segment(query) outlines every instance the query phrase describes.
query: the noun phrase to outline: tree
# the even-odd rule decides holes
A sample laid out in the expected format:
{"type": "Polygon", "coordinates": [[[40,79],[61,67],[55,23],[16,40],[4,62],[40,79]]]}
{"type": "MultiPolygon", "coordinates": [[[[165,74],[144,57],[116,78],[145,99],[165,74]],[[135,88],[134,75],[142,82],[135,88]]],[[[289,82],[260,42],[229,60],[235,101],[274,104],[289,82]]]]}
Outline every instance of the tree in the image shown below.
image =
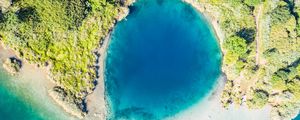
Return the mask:
{"type": "Polygon", "coordinates": [[[268,92],[267,92],[263,90],[255,90],[253,94],[253,98],[251,99],[247,102],[249,107],[256,108],[260,108],[264,107],[267,103],[269,98],[269,96],[268,92]]]}
{"type": "Polygon", "coordinates": [[[226,48],[227,52],[229,52],[239,56],[241,56],[247,52],[247,47],[246,40],[240,37],[236,36],[233,36],[229,38],[224,42],[224,47],[226,48]]]}
{"type": "Polygon", "coordinates": [[[244,0],[244,3],[248,5],[249,6],[255,6],[261,3],[263,1],[261,0],[244,0]]]}
{"type": "Polygon", "coordinates": [[[277,24],[283,23],[290,19],[292,16],[289,9],[288,5],[286,3],[282,3],[282,5],[280,5],[274,9],[271,13],[271,18],[272,24],[276,25],[277,24]]]}
{"type": "Polygon", "coordinates": [[[254,41],[256,35],[256,31],[255,28],[244,28],[240,30],[241,31],[236,32],[236,35],[240,37],[245,39],[247,43],[250,43],[254,41]]]}

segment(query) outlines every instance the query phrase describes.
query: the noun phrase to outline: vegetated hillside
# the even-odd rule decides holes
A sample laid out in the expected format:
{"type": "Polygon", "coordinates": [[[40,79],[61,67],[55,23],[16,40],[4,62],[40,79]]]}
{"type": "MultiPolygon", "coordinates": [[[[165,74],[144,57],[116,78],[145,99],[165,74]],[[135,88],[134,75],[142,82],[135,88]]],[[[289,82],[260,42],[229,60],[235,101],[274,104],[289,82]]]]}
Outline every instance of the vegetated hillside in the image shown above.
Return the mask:
{"type": "Polygon", "coordinates": [[[46,66],[50,67],[51,74],[51,78],[58,83],[58,87],[56,87],[56,91],[60,91],[65,97],[65,101],[77,104],[79,108],[82,107],[82,101],[88,93],[91,93],[95,86],[96,74],[96,66],[95,68],[96,57],[93,51],[98,47],[100,47],[100,43],[112,28],[122,9],[122,3],[118,0],[12,0],[11,5],[3,8],[0,14],[0,31],[1,41],[15,50],[20,57],[27,60],[28,62],[37,64],[40,66],[46,66]]]}
{"type": "Polygon", "coordinates": [[[228,1],[218,0],[197,0],[208,12],[212,16],[218,20],[221,28],[225,36],[224,42],[221,44],[224,55],[223,66],[222,68],[227,76],[228,80],[222,95],[222,102],[226,108],[230,103],[241,104],[245,104],[252,108],[260,108],[268,104],[272,106],[272,119],[288,119],[297,114],[300,109],[300,34],[300,22],[299,18],[300,12],[300,0],[232,0],[228,1]]]}

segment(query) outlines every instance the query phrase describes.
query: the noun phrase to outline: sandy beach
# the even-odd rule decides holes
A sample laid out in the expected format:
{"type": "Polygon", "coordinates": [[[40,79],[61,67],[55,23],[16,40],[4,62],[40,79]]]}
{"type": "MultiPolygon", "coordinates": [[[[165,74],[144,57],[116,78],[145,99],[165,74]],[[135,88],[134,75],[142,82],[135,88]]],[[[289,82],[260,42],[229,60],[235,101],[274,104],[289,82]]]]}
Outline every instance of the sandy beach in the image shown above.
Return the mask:
{"type": "MultiPolygon", "coordinates": [[[[105,89],[104,84],[104,68],[106,55],[106,51],[109,42],[111,31],[106,38],[100,43],[99,48],[94,50],[100,55],[95,65],[99,67],[97,71],[99,77],[97,80],[98,83],[95,88],[93,92],[88,95],[87,96],[85,101],[87,106],[88,113],[84,116],[81,111],[68,103],[62,101],[58,93],[52,91],[53,87],[58,85],[51,79],[50,72],[50,68],[41,67],[37,67],[37,65],[28,63],[26,60],[22,60],[23,66],[21,71],[16,75],[25,81],[29,82],[30,86],[26,89],[31,89],[34,91],[40,91],[38,94],[42,96],[44,95],[45,99],[49,100],[59,106],[63,113],[68,113],[72,119],[75,116],[80,119],[93,120],[95,119],[100,120],[105,120],[107,109],[106,110],[107,105],[105,101],[105,97],[104,93],[105,89]]],[[[15,57],[19,58],[15,51],[9,48],[3,44],[0,39],[0,60],[1,66],[4,61],[10,57],[15,57]]],[[[123,7],[122,11],[121,11],[117,20],[119,21],[125,18],[129,12],[129,9],[126,7],[123,7]]],[[[126,6],[130,5],[135,1],[128,1],[126,6]]],[[[114,26],[110,27],[113,29],[114,26]]]]}
{"type": "MultiPolygon", "coordinates": [[[[98,120],[106,120],[108,109],[107,111],[108,104],[106,100],[105,93],[105,77],[104,79],[105,73],[105,61],[107,53],[107,50],[109,45],[110,39],[113,29],[116,26],[113,26],[111,30],[102,42],[100,43],[100,47],[94,51],[100,55],[95,65],[98,67],[99,67],[97,71],[99,77],[97,80],[98,83],[93,92],[87,96],[86,100],[88,112],[87,116],[83,119],[89,120],[93,120],[97,119],[98,120]]],[[[129,13],[129,9],[124,7],[123,8],[121,13],[120,13],[116,23],[124,19],[129,13]]],[[[135,1],[136,0],[127,0],[126,6],[128,6],[132,5],[135,1]]]]}
{"type": "MultiPolygon", "coordinates": [[[[197,104],[182,112],[173,117],[168,118],[168,120],[200,120],[198,119],[205,120],[239,120],[243,117],[243,120],[267,120],[271,119],[271,106],[265,106],[264,108],[260,109],[249,109],[244,103],[240,106],[230,105],[229,108],[225,108],[222,106],[221,99],[221,95],[224,88],[224,86],[226,82],[226,76],[222,75],[217,82],[217,83],[213,91],[206,96],[208,97],[205,98],[197,104]]],[[[182,0],[185,2],[189,4],[199,11],[202,15],[203,14],[211,25],[217,37],[223,54],[224,54],[224,50],[222,48],[222,44],[224,40],[225,36],[220,27],[217,17],[216,13],[212,13],[211,11],[207,11],[204,4],[200,4],[195,0],[182,0]]]]}
{"type": "MultiPolygon", "coordinates": [[[[12,76],[17,79],[21,79],[22,81],[21,82],[23,83],[17,83],[20,84],[29,84],[25,86],[31,86],[24,89],[29,89],[29,90],[34,92],[33,95],[41,97],[41,96],[47,101],[51,101],[51,105],[56,107],[60,107],[57,109],[61,110],[62,114],[64,114],[68,113],[70,118],[76,119],[72,117],[75,116],[78,118],[83,118],[81,112],[82,111],[80,111],[69,104],[61,100],[57,93],[52,90],[57,85],[54,80],[51,79],[50,74],[50,69],[49,67],[45,67],[39,66],[35,64],[29,63],[28,61],[21,59],[15,51],[11,49],[7,46],[1,41],[0,42],[0,54],[1,66],[4,62],[4,61],[11,57],[15,57],[22,60],[22,67],[19,73],[16,74],[16,76],[12,76]]],[[[5,71],[9,72],[9,69],[5,71]]]]}
{"type": "MultiPolygon", "coordinates": [[[[47,101],[52,102],[48,106],[55,106],[54,108],[59,110],[62,114],[68,114],[67,116],[73,119],[78,119],[76,118],[91,120],[97,119],[98,120],[105,120],[106,108],[106,104],[104,98],[104,75],[103,77],[104,71],[104,64],[105,54],[107,46],[109,39],[109,35],[104,41],[103,45],[97,51],[102,55],[99,58],[99,77],[98,84],[93,92],[86,98],[88,113],[85,118],[82,116],[80,111],[73,109],[69,104],[64,102],[60,100],[58,95],[51,90],[56,86],[56,83],[50,78],[49,73],[50,73],[49,68],[38,67],[34,64],[29,64],[26,60],[22,60],[22,67],[19,73],[12,77],[16,78],[16,81],[11,82],[19,82],[15,84],[23,84],[25,89],[27,89],[33,92],[32,95],[37,96],[36,99],[42,98],[41,102],[42,101],[47,101]],[[26,86],[31,86],[29,87],[25,87],[26,86]]],[[[15,57],[20,58],[15,53],[15,51],[11,49],[6,46],[0,41],[0,63],[1,67],[6,60],[11,57],[15,57]]]]}
{"type": "Polygon", "coordinates": [[[227,109],[223,108],[220,100],[221,94],[225,84],[226,78],[222,75],[217,82],[213,91],[207,95],[204,99],[188,109],[178,114],[173,117],[167,118],[167,120],[241,120],[241,118],[244,120],[269,120],[270,118],[271,107],[267,106],[262,109],[258,109],[252,110],[248,109],[245,105],[239,106],[241,107],[232,105],[227,109]]]}
{"type": "MultiPolygon", "coordinates": [[[[54,83],[48,79],[48,75],[47,70],[46,68],[39,68],[34,65],[29,63],[23,60],[22,67],[19,73],[12,77],[9,82],[19,89],[19,88],[26,91],[26,98],[24,99],[28,99],[38,105],[41,105],[41,108],[46,108],[51,111],[54,111],[58,114],[56,115],[62,118],[75,119],[75,118],[66,113],[62,108],[58,106],[54,100],[48,95],[49,90],[53,88],[56,84],[54,83]]],[[[7,58],[12,57],[17,57],[14,53],[14,51],[10,49],[5,46],[0,41],[0,64],[2,65],[7,58]]]]}
{"type": "Polygon", "coordinates": [[[102,44],[100,48],[96,50],[100,55],[100,56],[96,65],[97,66],[99,67],[98,71],[98,75],[99,77],[97,81],[98,81],[98,83],[95,89],[91,94],[87,96],[86,102],[87,104],[87,108],[89,111],[89,112],[85,119],[93,119],[104,120],[106,119],[107,111],[107,104],[105,100],[105,88],[104,84],[105,84],[104,76],[105,62],[107,51],[106,51],[108,47],[110,39],[111,31],[105,39],[104,39],[102,44]]]}

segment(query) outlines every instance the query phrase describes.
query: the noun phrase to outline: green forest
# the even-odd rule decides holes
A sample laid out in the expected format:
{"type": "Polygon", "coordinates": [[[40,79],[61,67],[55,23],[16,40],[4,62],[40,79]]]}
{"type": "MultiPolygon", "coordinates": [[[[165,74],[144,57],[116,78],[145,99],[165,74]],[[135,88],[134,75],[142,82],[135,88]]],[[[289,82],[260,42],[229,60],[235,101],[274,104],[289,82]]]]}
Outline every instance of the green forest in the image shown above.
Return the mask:
{"type": "Polygon", "coordinates": [[[51,78],[58,84],[58,88],[62,89],[66,95],[65,99],[76,104],[80,105],[87,94],[91,93],[95,86],[96,74],[95,62],[96,63],[95,49],[100,47],[101,40],[108,35],[120,13],[124,4],[117,0],[35,0],[12,0],[11,4],[4,9],[1,10],[0,17],[0,40],[6,45],[15,50],[19,57],[24,59],[30,63],[36,64],[41,67],[46,67],[50,69],[51,73],[51,78]]]}
{"type": "Polygon", "coordinates": [[[300,107],[300,40],[300,22],[299,18],[300,12],[300,1],[296,0],[281,0],[277,1],[271,0],[230,0],[225,2],[221,0],[198,0],[199,4],[205,6],[206,12],[216,19],[217,19],[224,35],[224,40],[220,42],[224,56],[222,69],[228,78],[222,96],[222,102],[225,108],[233,103],[238,106],[244,104],[253,109],[265,107],[267,105],[272,106],[272,115],[273,119],[283,119],[291,118],[297,114],[300,107]]]}

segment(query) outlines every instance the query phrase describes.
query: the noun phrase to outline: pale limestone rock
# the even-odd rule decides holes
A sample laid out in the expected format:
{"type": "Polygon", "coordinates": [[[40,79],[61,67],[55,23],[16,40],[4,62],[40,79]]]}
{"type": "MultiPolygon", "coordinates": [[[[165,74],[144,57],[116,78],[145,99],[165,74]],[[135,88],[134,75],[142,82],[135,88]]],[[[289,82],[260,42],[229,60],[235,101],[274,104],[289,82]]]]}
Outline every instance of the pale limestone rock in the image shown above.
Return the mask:
{"type": "Polygon", "coordinates": [[[4,12],[9,8],[11,4],[11,0],[0,0],[0,7],[2,12],[4,12]]]}

